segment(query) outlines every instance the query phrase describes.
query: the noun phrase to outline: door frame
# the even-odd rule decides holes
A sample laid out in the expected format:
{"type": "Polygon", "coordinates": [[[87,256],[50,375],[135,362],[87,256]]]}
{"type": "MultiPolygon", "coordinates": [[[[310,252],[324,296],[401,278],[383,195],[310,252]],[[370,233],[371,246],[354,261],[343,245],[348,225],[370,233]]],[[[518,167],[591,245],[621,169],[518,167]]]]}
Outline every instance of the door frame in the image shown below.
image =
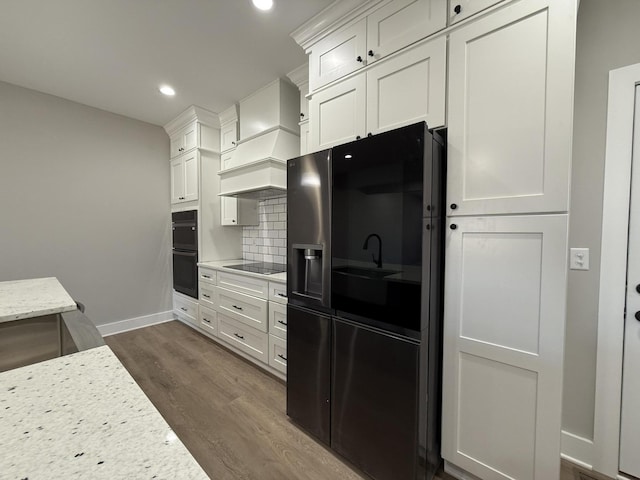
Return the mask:
{"type": "Polygon", "coordinates": [[[626,291],[627,259],[630,201],[635,96],[636,86],[640,85],[640,63],[609,71],[609,80],[604,184],[598,320],[593,452],[593,469],[614,478],[624,478],[619,475],[619,447],[622,391],[623,346],[624,338],[624,314],[626,291]]]}

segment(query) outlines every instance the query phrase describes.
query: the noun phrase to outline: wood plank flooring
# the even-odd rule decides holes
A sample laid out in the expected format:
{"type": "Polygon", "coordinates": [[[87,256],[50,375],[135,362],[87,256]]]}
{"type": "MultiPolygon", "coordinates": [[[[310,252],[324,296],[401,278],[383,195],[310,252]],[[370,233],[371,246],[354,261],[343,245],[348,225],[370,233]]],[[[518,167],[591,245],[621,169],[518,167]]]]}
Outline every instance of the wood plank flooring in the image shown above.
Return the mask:
{"type": "MultiPolygon", "coordinates": [[[[365,477],[292,424],[285,413],[286,389],[284,384],[185,325],[175,321],[108,337],[104,339],[198,462],[211,478],[219,479],[302,480],[357,480],[365,477]]],[[[453,478],[443,473],[437,478],[447,480],[453,478]]]]}

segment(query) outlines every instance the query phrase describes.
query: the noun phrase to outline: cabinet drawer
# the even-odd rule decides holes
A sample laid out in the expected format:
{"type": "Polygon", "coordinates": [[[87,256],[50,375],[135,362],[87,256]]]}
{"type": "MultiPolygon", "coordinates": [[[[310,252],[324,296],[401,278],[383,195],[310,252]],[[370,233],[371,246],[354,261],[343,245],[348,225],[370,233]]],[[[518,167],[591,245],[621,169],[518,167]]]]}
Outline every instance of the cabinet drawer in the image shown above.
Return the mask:
{"type": "Polygon", "coordinates": [[[287,371],[287,359],[286,340],[269,334],[269,364],[270,366],[286,375],[287,371]]]}
{"type": "Polygon", "coordinates": [[[254,297],[219,287],[215,287],[215,307],[217,311],[246,325],[267,333],[267,308],[268,304],[266,300],[254,297]]]}
{"type": "Polygon", "coordinates": [[[251,277],[227,273],[225,272],[218,272],[217,279],[217,285],[226,288],[230,289],[249,295],[265,299],[268,298],[268,281],[251,277]]]}
{"type": "Polygon", "coordinates": [[[269,333],[286,340],[287,326],[287,318],[286,305],[273,302],[269,302],[269,333]]]}
{"type": "Polygon", "coordinates": [[[269,282],[269,300],[272,301],[285,304],[287,303],[287,291],[286,284],[273,282],[269,282]]]}
{"type": "Polygon", "coordinates": [[[198,319],[200,328],[212,335],[218,336],[218,331],[217,312],[200,304],[199,309],[199,314],[198,319]]]}
{"type": "Polygon", "coordinates": [[[223,314],[218,313],[218,337],[249,355],[265,363],[268,363],[268,334],[261,332],[246,326],[223,314]]]}
{"type": "Polygon", "coordinates": [[[175,293],[174,294],[173,299],[174,313],[183,319],[195,325],[197,323],[198,311],[198,303],[194,301],[189,300],[186,298],[175,293]]]}
{"type": "Polygon", "coordinates": [[[199,278],[200,282],[210,283],[208,284],[216,285],[217,279],[217,272],[214,270],[202,268],[200,268],[199,273],[199,278]]]}
{"type": "Polygon", "coordinates": [[[215,308],[215,304],[214,301],[216,293],[216,287],[213,285],[204,282],[200,282],[199,287],[199,298],[201,303],[210,308],[215,308]]]}

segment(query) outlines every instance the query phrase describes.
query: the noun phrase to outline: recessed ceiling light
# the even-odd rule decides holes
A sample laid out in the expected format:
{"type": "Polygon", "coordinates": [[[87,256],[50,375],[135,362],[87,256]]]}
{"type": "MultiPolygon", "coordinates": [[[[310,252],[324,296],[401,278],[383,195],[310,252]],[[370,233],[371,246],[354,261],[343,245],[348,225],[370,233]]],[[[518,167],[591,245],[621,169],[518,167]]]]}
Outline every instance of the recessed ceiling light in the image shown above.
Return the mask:
{"type": "Polygon", "coordinates": [[[261,10],[269,10],[272,8],[273,4],[273,0],[252,0],[253,3],[255,7],[261,10]]]}
{"type": "Polygon", "coordinates": [[[163,94],[167,96],[174,96],[175,94],[175,90],[171,87],[167,85],[162,85],[164,86],[160,86],[159,91],[163,94]]]}

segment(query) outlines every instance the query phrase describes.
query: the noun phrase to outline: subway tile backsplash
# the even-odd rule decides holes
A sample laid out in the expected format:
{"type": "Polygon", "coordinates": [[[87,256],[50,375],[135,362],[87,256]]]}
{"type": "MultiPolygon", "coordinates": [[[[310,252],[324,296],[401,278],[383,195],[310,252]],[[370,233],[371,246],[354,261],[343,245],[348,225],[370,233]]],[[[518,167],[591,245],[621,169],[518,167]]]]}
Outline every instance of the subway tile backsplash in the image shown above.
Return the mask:
{"type": "Polygon", "coordinates": [[[243,259],[248,260],[282,264],[286,264],[286,233],[287,201],[286,196],[262,200],[258,201],[258,212],[260,224],[256,226],[243,227],[243,259]]]}

